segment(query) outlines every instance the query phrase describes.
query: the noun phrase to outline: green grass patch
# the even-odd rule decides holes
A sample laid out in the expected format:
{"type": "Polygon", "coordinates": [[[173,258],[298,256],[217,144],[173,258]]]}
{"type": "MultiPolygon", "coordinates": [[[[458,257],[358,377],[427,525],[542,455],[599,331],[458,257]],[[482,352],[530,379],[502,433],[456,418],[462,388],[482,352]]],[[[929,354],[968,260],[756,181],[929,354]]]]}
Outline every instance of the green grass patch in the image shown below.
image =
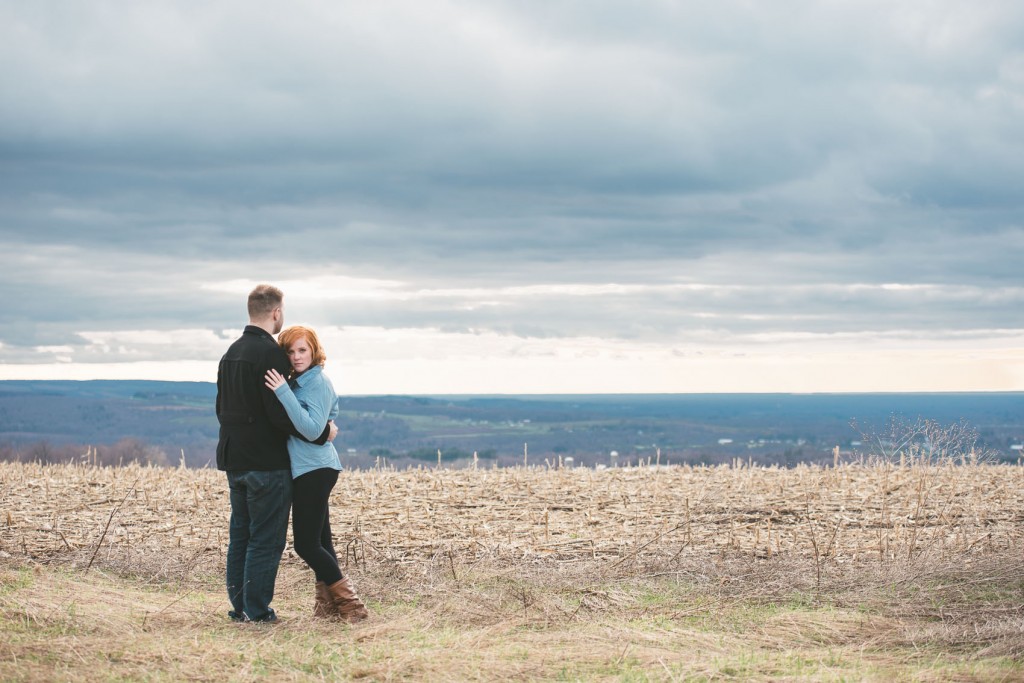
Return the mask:
{"type": "Polygon", "coordinates": [[[849,589],[834,584],[828,594],[768,587],[762,577],[693,581],[692,576],[616,574],[600,564],[419,564],[399,570],[381,563],[351,574],[371,609],[372,619],[354,626],[313,619],[310,571],[288,563],[282,567],[274,605],[284,622],[276,626],[229,623],[220,574],[207,570],[160,581],[147,578],[141,567],[98,567],[89,572],[60,565],[32,567],[11,561],[0,565],[0,681],[185,680],[491,680],[570,681],[855,680],[859,681],[1012,680],[1022,678],[1024,639],[1019,632],[1021,583],[1009,570],[963,582],[952,576],[927,582],[923,590],[893,581],[871,588],[869,580],[847,575],[849,589]],[[944,621],[935,621],[935,604],[943,605],[944,621]]]}

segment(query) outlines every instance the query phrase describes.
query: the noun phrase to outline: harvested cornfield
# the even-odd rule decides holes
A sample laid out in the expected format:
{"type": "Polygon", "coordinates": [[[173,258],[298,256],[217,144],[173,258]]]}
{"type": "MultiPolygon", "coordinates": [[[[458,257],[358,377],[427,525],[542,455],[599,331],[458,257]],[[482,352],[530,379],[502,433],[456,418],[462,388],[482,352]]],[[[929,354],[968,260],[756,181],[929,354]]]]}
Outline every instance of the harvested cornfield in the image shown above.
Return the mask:
{"type": "Polygon", "coordinates": [[[347,471],[341,475],[331,503],[335,546],[373,616],[357,625],[341,625],[311,616],[314,576],[289,550],[278,578],[274,602],[284,624],[268,630],[231,623],[223,583],[229,509],[225,476],[213,470],[0,464],[0,642],[0,680],[95,680],[598,680],[1020,680],[1024,666],[1024,563],[1021,558],[1024,467],[1001,465],[880,463],[785,469],[660,466],[598,470],[539,467],[347,471]]]}
{"type": "MultiPolygon", "coordinates": [[[[803,558],[818,567],[882,563],[926,555],[936,559],[970,558],[1020,548],[1024,534],[1024,468],[1009,465],[947,464],[840,464],[835,467],[802,466],[795,468],[653,466],[602,470],[540,467],[343,471],[332,497],[332,524],[339,553],[348,565],[491,561],[510,564],[598,562],[606,566],[648,570],[712,558],[803,558]]],[[[211,470],[0,463],[0,553],[43,561],[67,561],[77,565],[140,562],[155,570],[222,563],[226,547],[229,509],[224,473],[211,470]]],[[[285,562],[300,562],[289,550],[285,562]]]]}

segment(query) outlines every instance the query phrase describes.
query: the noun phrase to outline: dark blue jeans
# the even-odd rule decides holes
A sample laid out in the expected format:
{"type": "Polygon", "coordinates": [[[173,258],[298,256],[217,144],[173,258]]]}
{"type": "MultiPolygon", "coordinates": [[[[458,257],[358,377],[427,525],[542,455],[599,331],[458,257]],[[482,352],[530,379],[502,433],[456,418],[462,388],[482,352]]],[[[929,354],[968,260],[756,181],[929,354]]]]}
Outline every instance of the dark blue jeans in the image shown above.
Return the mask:
{"type": "Polygon", "coordinates": [[[277,617],[270,605],[274,592],[278,568],[285,545],[292,494],[292,481],[290,469],[269,471],[228,471],[227,476],[230,492],[231,514],[226,569],[227,590],[233,609],[230,616],[235,620],[272,621],[277,617]]]}

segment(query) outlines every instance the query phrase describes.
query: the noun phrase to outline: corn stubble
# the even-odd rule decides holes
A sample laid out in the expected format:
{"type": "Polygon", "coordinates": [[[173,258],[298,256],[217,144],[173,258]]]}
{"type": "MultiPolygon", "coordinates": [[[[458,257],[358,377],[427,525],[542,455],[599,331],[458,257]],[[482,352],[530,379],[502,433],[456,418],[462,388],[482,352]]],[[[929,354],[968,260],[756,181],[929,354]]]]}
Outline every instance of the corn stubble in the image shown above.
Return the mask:
{"type": "MultiPolygon", "coordinates": [[[[330,503],[338,558],[376,614],[368,623],[336,633],[307,615],[314,579],[288,546],[275,606],[293,621],[278,634],[281,660],[259,664],[245,658],[245,672],[293,679],[360,675],[375,679],[617,677],[635,670],[657,680],[730,674],[765,677],[807,674],[781,652],[857,651],[835,669],[853,678],[922,671],[917,660],[958,662],[965,652],[1000,668],[1024,655],[1021,540],[1024,535],[1024,468],[952,458],[882,458],[848,463],[837,450],[832,467],[803,465],[790,469],[732,466],[702,467],[653,465],[601,470],[559,467],[378,469],[342,472],[330,503]],[[748,671],[735,662],[735,651],[751,652],[748,671]]],[[[109,582],[132,580],[131,586],[159,586],[161,594],[141,594],[102,618],[145,639],[150,630],[186,623],[229,650],[244,636],[222,624],[227,602],[217,592],[227,543],[229,507],[224,474],[206,469],[0,463],[0,566],[12,582],[29,567],[59,572],[50,577],[73,595],[75,584],[107,592],[109,582]]],[[[47,624],[47,601],[9,598],[0,607],[30,625],[35,619],[47,624]]],[[[167,672],[193,676],[210,663],[194,652],[192,662],[175,658],[167,672]]],[[[65,619],[70,597],[50,597],[65,619]]]]}

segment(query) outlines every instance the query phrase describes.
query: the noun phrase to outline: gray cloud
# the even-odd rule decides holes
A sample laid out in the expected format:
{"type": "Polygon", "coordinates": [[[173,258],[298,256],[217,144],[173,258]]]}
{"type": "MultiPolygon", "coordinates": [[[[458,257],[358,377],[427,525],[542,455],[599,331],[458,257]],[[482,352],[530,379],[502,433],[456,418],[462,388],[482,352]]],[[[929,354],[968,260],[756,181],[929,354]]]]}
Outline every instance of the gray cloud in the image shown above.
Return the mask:
{"type": "Polygon", "coordinates": [[[579,335],[672,341],[787,333],[963,334],[973,330],[1021,329],[1019,267],[1024,250],[1024,116],[1023,8],[1010,1],[969,7],[948,1],[921,6],[707,3],[455,2],[372,5],[307,1],[296,3],[151,3],[135,7],[64,2],[0,5],[0,290],[8,304],[0,314],[0,360],[25,363],[29,347],[93,348],[79,333],[90,330],[224,329],[239,318],[238,295],[203,288],[206,283],[335,275],[398,280],[410,291],[478,289],[481,293],[346,302],[322,316],[334,325],[427,326],[551,337],[579,335]],[[638,284],[623,294],[493,296],[486,291],[532,284],[638,284]],[[684,284],[716,285],[706,290],[672,288],[684,284]]]}

